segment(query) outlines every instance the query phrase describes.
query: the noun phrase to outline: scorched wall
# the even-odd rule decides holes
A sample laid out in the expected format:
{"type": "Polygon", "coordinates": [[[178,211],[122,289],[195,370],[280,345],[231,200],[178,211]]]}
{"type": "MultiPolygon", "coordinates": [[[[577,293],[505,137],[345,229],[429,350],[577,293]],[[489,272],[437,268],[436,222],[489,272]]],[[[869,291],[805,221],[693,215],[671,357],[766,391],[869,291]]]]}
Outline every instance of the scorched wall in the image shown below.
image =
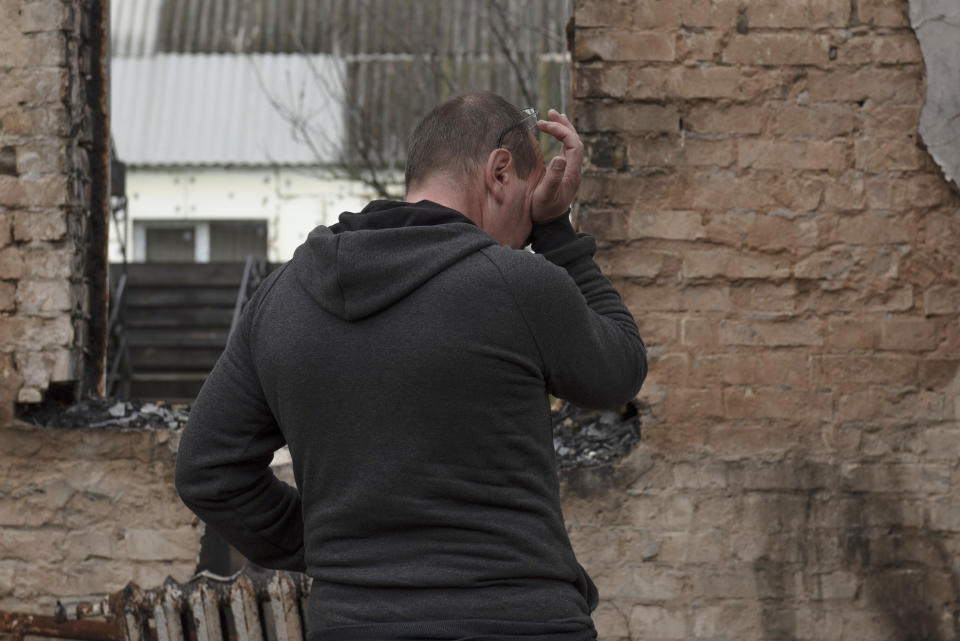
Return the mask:
{"type": "Polygon", "coordinates": [[[588,147],[588,169],[580,192],[579,225],[604,240],[600,260],[625,297],[651,349],[650,377],[641,395],[654,409],[640,448],[613,470],[567,478],[565,507],[572,539],[604,596],[598,615],[602,639],[954,639],[958,637],[960,518],[958,366],[960,362],[960,201],[918,140],[917,127],[924,96],[924,64],[904,0],[580,0],[576,3],[574,39],[574,115],[588,147]]]}

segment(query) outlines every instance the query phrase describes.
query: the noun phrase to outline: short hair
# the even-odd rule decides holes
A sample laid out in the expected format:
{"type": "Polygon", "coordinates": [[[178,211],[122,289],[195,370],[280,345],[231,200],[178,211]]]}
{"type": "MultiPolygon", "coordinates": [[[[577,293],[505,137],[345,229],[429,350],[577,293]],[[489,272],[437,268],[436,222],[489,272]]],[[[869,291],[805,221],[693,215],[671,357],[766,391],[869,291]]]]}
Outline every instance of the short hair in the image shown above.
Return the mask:
{"type": "Polygon", "coordinates": [[[482,92],[455,96],[441,103],[428,113],[415,129],[408,144],[405,183],[408,190],[433,174],[442,172],[465,177],[472,175],[486,160],[489,153],[496,148],[499,135],[509,128],[514,127],[504,138],[503,144],[512,154],[518,178],[526,179],[536,164],[535,144],[525,127],[516,127],[524,118],[520,110],[500,96],[491,92],[482,92]]]}

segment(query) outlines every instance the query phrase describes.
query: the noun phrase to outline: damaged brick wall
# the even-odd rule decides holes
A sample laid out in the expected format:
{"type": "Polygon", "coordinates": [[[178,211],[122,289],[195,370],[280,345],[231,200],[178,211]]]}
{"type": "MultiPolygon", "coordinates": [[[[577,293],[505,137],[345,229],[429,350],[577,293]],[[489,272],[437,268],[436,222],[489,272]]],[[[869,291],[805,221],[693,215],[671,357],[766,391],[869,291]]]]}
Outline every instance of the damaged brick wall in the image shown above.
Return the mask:
{"type": "Polygon", "coordinates": [[[580,194],[579,225],[604,240],[599,259],[617,283],[650,344],[651,375],[642,396],[654,411],[638,450],[610,469],[576,472],[564,481],[565,509],[572,540],[601,589],[600,638],[877,639],[958,639],[960,523],[960,402],[960,195],[950,188],[917,137],[924,96],[924,61],[908,18],[908,0],[577,0],[574,36],[574,115],[588,147],[589,166],[580,194]]]}
{"type": "Polygon", "coordinates": [[[0,1],[0,150],[0,424],[9,423],[16,403],[40,403],[51,383],[65,386],[67,396],[81,396],[96,390],[103,372],[105,301],[106,196],[107,192],[104,47],[104,4],[93,0],[0,1]]]}
{"type": "Polygon", "coordinates": [[[180,502],[172,483],[178,432],[140,429],[57,430],[21,425],[3,429],[0,457],[0,610],[29,611],[52,615],[55,602],[106,594],[122,589],[131,579],[144,587],[159,586],[169,574],[182,582],[193,575],[199,550],[200,534],[195,516],[180,502]]]}

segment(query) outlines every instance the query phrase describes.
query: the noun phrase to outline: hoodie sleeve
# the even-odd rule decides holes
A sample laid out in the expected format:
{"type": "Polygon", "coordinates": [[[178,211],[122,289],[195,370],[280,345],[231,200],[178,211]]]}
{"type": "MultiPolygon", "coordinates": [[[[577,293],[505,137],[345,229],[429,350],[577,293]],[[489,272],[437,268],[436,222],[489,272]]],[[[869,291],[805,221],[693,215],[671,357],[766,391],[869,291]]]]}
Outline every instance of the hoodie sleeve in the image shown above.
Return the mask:
{"type": "Polygon", "coordinates": [[[198,395],[181,438],[177,458],[175,484],[181,498],[188,507],[250,560],[266,568],[304,571],[303,526],[299,493],[296,489],[276,478],[269,466],[275,451],[284,445],[285,441],[269,408],[254,370],[242,321],[198,395]]]}
{"type": "Polygon", "coordinates": [[[532,249],[541,256],[528,257],[527,266],[517,278],[518,300],[540,351],[549,390],[552,394],[584,406],[604,408],[622,404],[632,399],[640,389],[647,372],[646,352],[634,319],[613,287],[593,260],[596,244],[592,236],[575,233],[567,215],[552,221],[535,225],[531,237],[532,249]]]}

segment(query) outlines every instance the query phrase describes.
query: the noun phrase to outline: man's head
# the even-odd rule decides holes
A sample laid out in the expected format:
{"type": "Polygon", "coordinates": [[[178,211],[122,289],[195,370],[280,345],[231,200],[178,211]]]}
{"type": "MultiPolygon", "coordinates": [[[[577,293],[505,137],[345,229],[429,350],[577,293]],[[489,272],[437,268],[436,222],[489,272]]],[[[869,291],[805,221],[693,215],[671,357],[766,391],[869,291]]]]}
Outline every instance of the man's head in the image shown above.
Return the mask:
{"type": "Polygon", "coordinates": [[[457,178],[466,178],[474,175],[486,162],[489,153],[496,149],[499,135],[510,129],[503,138],[502,146],[512,152],[516,173],[523,180],[537,167],[538,155],[535,142],[523,127],[514,127],[524,119],[520,110],[495,93],[483,92],[453,97],[435,107],[416,127],[408,147],[405,180],[408,191],[439,172],[457,178]]]}
{"type": "Polygon", "coordinates": [[[429,199],[461,211],[502,244],[520,247],[529,232],[532,194],[544,172],[544,163],[540,149],[524,122],[525,116],[521,111],[498,95],[485,92],[454,97],[435,107],[414,130],[408,150],[406,174],[407,200],[429,199]]]}

